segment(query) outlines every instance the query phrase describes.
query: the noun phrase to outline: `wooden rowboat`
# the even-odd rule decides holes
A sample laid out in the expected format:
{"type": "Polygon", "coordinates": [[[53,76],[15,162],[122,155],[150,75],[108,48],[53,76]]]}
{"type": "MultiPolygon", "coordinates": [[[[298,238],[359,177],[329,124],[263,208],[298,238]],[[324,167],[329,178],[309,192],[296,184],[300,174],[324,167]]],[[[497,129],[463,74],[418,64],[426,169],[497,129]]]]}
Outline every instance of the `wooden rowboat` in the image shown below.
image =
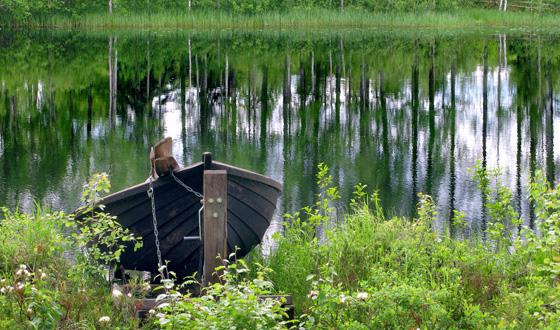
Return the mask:
{"type": "MultiPolygon", "coordinates": [[[[282,188],[280,183],[268,177],[223,163],[212,161],[210,156],[206,153],[203,162],[196,163],[184,168],[180,167],[171,155],[171,139],[169,138],[159,143],[151,153],[154,198],[161,253],[163,261],[169,261],[168,268],[176,273],[179,278],[191,275],[196,271],[200,274],[202,262],[202,241],[196,238],[199,234],[199,211],[201,207],[201,199],[178,183],[176,178],[198,192],[202,192],[204,170],[227,170],[227,204],[228,208],[227,215],[228,222],[227,244],[229,253],[237,250],[237,257],[243,257],[255,246],[260,243],[272,219],[282,188]],[[175,178],[170,174],[172,170],[175,178]]],[[[149,181],[105,197],[100,203],[105,205],[105,211],[117,217],[119,222],[133,233],[143,238],[143,247],[135,252],[129,246],[121,257],[121,264],[125,269],[147,271],[156,274],[158,264],[154,233],[151,200],[148,194],[149,181]]]]}

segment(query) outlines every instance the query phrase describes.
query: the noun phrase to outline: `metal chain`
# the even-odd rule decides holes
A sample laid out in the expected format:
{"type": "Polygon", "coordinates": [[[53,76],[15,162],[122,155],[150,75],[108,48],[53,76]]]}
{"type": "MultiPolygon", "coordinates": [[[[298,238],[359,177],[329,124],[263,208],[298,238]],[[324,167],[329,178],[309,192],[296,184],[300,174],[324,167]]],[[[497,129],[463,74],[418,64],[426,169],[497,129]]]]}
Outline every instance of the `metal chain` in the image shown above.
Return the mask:
{"type": "Polygon", "coordinates": [[[183,187],[189,192],[193,194],[197,197],[201,199],[203,199],[203,195],[184,183],[175,176],[173,171],[172,170],[170,171],[171,175],[176,182],[183,187]]]}
{"type": "MultiPolygon", "coordinates": [[[[167,279],[167,272],[164,272],[162,267],[163,267],[162,257],[161,253],[157,220],[156,213],[155,200],[153,184],[153,178],[150,173],[149,180],[149,188],[146,192],[151,200],[151,207],[153,222],[153,227],[155,242],[157,256],[158,262],[158,269],[163,277],[161,278],[167,279]]],[[[184,183],[175,176],[173,171],[170,171],[171,175],[175,181],[189,192],[193,194],[198,198],[203,199],[203,195],[184,183]]],[[[202,206],[199,212],[199,237],[200,235],[200,214],[203,208],[202,206]]]]}
{"type": "Polygon", "coordinates": [[[153,179],[151,175],[149,177],[149,188],[147,193],[151,200],[151,205],[153,221],[153,229],[154,233],[156,250],[158,261],[158,268],[163,278],[166,272],[163,272],[163,265],[160,247],[159,236],[157,225],[155,202],[153,183],[153,179]]]}

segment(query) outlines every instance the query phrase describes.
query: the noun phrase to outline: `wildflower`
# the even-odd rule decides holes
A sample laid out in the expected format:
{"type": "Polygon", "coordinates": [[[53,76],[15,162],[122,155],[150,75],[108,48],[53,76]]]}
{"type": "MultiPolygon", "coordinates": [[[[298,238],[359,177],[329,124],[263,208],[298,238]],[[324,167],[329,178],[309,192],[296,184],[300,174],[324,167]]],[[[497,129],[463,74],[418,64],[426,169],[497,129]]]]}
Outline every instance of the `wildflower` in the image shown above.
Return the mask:
{"type": "Polygon", "coordinates": [[[312,292],[311,290],[307,296],[309,298],[313,300],[315,300],[318,296],[319,292],[314,290],[312,290],[312,292]]]}
{"type": "Polygon", "coordinates": [[[147,312],[151,315],[154,315],[156,313],[154,309],[151,309],[147,312]]]}
{"type": "Polygon", "coordinates": [[[7,292],[12,292],[14,288],[11,286],[7,286],[5,287],[7,292]]]}
{"type": "Polygon", "coordinates": [[[112,297],[116,299],[121,298],[123,294],[122,293],[119,289],[115,288],[112,291],[112,297]]]}
{"type": "Polygon", "coordinates": [[[345,304],[347,300],[348,302],[348,296],[347,296],[343,294],[343,295],[340,296],[340,302],[344,304],[344,302],[345,304]]]}
{"type": "Polygon", "coordinates": [[[127,293],[127,297],[131,298],[132,296],[132,294],[131,293],[127,293]]]}
{"type": "Polygon", "coordinates": [[[367,300],[369,298],[369,294],[366,292],[359,292],[358,294],[357,292],[356,298],[359,300],[367,300]]]}
{"type": "Polygon", "coordinates": [[[164,288],[170,290],[168,289],[172,289],[174,285],[173,281],[169,279],[165,279],[163,280],[162,280],[164,288]]]}
{"type": "Polygon", "coordinates": [[[33,310],[32,308],[28,308],[26,311],[26,313],[28,316],[32,316],[33,314],[33,310]]]}
{"type": "Polygon", "coordinates": [[[157,312],[156,317],[160,319],[165,318],[165,314],[161,313],[158,313],[157,312]]]}
{"type": "Polygon", "coordinates": [[[7,291],[8,290],[4,287],[2,287],[1,289],[0,287],[0,292],[1,294],[5,294],[7,291]]]}
{"type": "Polygon", "coordinates": [[[6,279],[0,279],[0,284],[2,284],[6,282],[6,279]]]}
{"type": "Polygon", "coordinates": [[[22,277],[28,277],[30,275],[29,270],[28,272],[26,268],[24,268],[20,267],[16,273],[16,276],[20,277],[24,276],[22,277]]]}
{"type": "Polygon", "coordinates": [[[16,286],[16,290],[20,291],[24,289],[25,285],[24,283],[20,282],[18,282],[16,286]]]}
{"type": "Polygon", "coordinates": [[[103,316],[99,319],[99,323],[105,324],[110,322],[110,317],[108,316],[103,316]]]}

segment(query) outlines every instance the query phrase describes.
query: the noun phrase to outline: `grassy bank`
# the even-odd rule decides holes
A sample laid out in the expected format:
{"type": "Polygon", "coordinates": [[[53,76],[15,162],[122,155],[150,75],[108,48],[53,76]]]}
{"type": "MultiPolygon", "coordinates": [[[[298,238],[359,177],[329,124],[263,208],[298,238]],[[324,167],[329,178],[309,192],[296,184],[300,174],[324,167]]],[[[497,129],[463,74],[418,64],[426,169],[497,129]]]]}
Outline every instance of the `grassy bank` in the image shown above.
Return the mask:
{"type": "Polygon", "coordinates": [[[537,226],[543,235],[538,236],[530,229],[520,225],[519,217],[512,208],[511,192],[499,183],[498,176],[479,168],[473,174],[484,194],[488,214],[486,230],[466,238],[464,234],[468,227],[459,211],[445,232],[437,233],[431,228],[436,216],[435,205],[429,196],[421,196],[417,219],[385,219],[377,195],[366,195],[364,186],[357,187],[352,207],[340,224],[334,224],[329,220],[331,200],[337,196],[336,189],[329,186],[330,179],[326,175],[320,179],[328,197],[292,218],[274,253],[268,259],[260,261],[270,268],[270,280],[279,292],[292,292],[301,320],[307,328],[335,329],[557,329],[560,325],[560,293],[558,284],[560,267],[559,221],[560,192],[550,188],[542,177],[532,185],[531,194],[535,207],[537,226]],[[317,227],[327,228],[323,234],[318,234],[317,227]]]}
{"type": "Polygon", "coordinates": [[[278,29],[369,28],[420,28],[443,29],[510,29],[515,28],[538,29],[553,29],[560,28],[560,17],[556,14],[540,14],[528,12],[511,12],[505,13],[494,10],[471,9],[449,12],[433,12],[411,13],[404,12],[370,13],[362,11],[348,10],[341,13],[335,10],[315,9],[308,10],[294,10],[286,12],[275,12],[251,15],[232,15],[222,12],[212,12],[196,11],[190,14],[186,13],[169,14],[165,13],[141,14],[87,14],[82,17],[73,17],[57,16],[42,20],[31,20],[26,23],[18,24],[23,27],[72,29],[230,29],[278,29]]]}
{"type": "MultiPolygon", "coordinates": [[[[340,222],[333,222],[333,206],[338,197],[337,189],[332,187],[328,169],[322,165],[319,170],[319,185],[322,191],[316,204],[288,217],[283,235],[276,235],[276,250],[265,259],[256,251],[246,259],[226,264],[221,282],[205,289],[203,297],[192,297],[172,280],[164,281],[165,292],[158,297],[163,304],[143,323],[133,315],[130,297],[142,297],[144,284],[136,281],[138,290],[126,293],[110,291],[110,284],[100,276],[102,260],[116,260],[114,254],[102,254],[96,249],[106,229],[119,230],[107,215],[99,214],[77,227],[71,225],[76,219],[62,213],[48,213],[40,210],[28,215],[4,211],[0,231],[0,328],[197,329],[391,329],[557,329],[560,325],[560,190],[553,189],[540,174],[530,188],[539,235],[532,229],[524,227],[511,205],[511,192],[498,182],[499,174],[479,167],[472,173],[483,194],[487,212],[486,229],[478,234],[470,233],[461,213],[457,211],[446,231],[436,232],[432,227],[437,216],[434,201],[428,196],[421,196],[416,219],[394,218],[386,220],[377,195],[367,194],[367,187],[358,184],[349,209],[340,222]],[[285,322],[285,309],[277,302],[258,298],[271,293],[292,293],[296,309],[296,320],[285,322]],[[69,250],[78,251],[73,260],[64,255],[69,250]],[[68,236],[68,224],[75,234],[68,236]]],[[[105,189],[95,180],[90,182],[90,197],[105,189]]],[[[128,235],[122,232],[103,244],[108,244],[128,235]]],[[[188,286],[196,285],[195,281],[187,281],[188,286]]]]}

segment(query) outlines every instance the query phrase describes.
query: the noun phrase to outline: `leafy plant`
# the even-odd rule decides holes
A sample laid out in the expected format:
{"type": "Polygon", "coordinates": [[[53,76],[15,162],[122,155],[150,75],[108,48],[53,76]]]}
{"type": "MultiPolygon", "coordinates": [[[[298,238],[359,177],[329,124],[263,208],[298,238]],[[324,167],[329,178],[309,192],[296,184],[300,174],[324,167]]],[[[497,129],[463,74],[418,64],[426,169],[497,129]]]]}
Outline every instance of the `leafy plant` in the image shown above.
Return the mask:
{"type": "Polygon", "coordinates": [[[134,250],[141,248],[142,244],[141,238],[133,236],[128,229],[121,226],[116,217],[104,212],[104,206],[99,204],[100,198],[100,193],[108,193],[110,190],[110,183],[107,174],[103,173],[93,175],[84,187],[81,200],[86,204],[77,211],[79,215],[74,222],[67,222],[67,225],[76,231],[73,235],[77,245],[84,250],[85,262],[82,266],[90,270],[99,270],[99,266],[113,263],[119,261],[121,255],[128,246],[133,245],[134,250]]]}
{"type": "MultiPolygon", "coordinates": [[[[203,294],[196,298],[189,293],[184,294],[174,288],[173,283],[165,284],[166,293],[157,296],[160,303],[157,309],[151,312],[154,324],[157,328],[164,329],[286,329],[289,324],[286,320],[286,309],[279,300],[261,297],[271,293],[273,289],[272,283],[267,278],[268,269],[260,266],[254,278],[250,279],[244,275],[249,272],[247,265],[241,260],[231,263],[224,259],[226,265],[215,270],[221,273],[219,282],[201,289],[203,294]]],[[[181,287],[200,285],[194,278],[185,282],[181,287]]]]}

